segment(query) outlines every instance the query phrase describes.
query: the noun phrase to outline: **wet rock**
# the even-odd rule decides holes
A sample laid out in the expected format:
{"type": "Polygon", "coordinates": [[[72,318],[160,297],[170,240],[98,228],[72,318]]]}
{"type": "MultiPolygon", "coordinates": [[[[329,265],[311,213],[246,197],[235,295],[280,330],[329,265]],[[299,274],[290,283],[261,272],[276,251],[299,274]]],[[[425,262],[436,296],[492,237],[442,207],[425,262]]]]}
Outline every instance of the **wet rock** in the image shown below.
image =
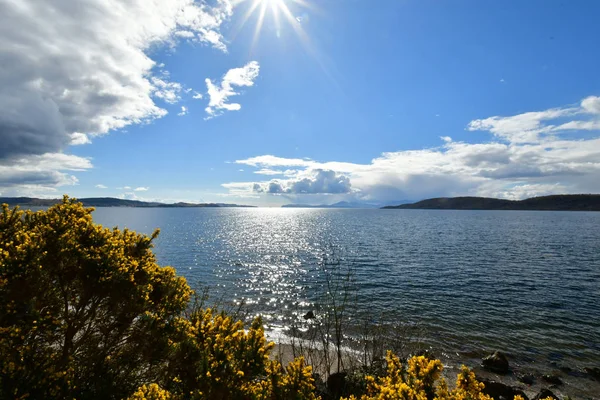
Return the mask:
{"type": "Polygon", "coordinates": [[[559,399],[554,393],[549,390],[544,388],[545,389],[541,389],[540,392],[531,400],[540,400],[545,399],[549,397],[555,400],[559,400],[559,399]]]}
{"type": "Polygon", "coordinates": [[[511,400],[517,395],[521,396],[527,400],[528,398],[525,393],[521,390],[517,388],[512,387],[503,383],[491,380],[481,379],[477,379],[485,385],[485,386],[482,392],[490,396],[495,400],[511,400]]]}
{"type": "Polygon", "coordinates": [[[556,369],[566,374],[570,374],[573,373],[573,369],[566,365],[555,362],[551,362],[550,365],[556,369]]]}
{"type": "Polygon", "coordinates": [[[482,359],[482,366],[486,369],[495,373],[504,374],[508,373],[509,367],[509,363],[506,357],[503,353],[497,351],[492,354],[482,359]]]}
{"type": "Polygon", "coordinates": [[[584,368],[584,370],[589,376],[598,381],[600,381],[600,368],[596,367],[588,367],[584,368]]]}
{"type": "Polygon", "coordinates": [[[567,366],[561,365],[563,366],[559,366],[559,370],[564,373],[567,374],[571,374],[573,371],[573,369],[567,366]]]}
{"type": "Polygon", "coordinates": [[[344,372],[339,372],[330,375],[327,380],[327,389],[329,393],[333,398],[337,399],[345,394],[346,384],[346,378],[347,374],[344,372]]]}
{"type": "Polygon", "coordinates": [[[519,381],[528,385],[532,385],[534,383],[535,379],[533,374],[519,374],[517,377],[518,381],[519,381]]]}
{"type": "Polygon", "coordinates": [[[310,319],[314,319],[315,317],[315,315],[313,311],[311,310],[309,311],[302,317],[306,320],[310,319]]]}
{"type": "Polygon", "coordinates": [[[426,349],[421,349],[423,350],[418,350],[415,354],[415,356],[422,356],[430,360],[435,360],[436,358],[435,356],[430,350],[426,349]]]}
{"type": "Polygon", "coordinates": [[[558,385],[562,385],[563,383],[561,379],[558,376],[554,375],[547,374],[542,376],[543,380],[551,384],[558,385]]]}

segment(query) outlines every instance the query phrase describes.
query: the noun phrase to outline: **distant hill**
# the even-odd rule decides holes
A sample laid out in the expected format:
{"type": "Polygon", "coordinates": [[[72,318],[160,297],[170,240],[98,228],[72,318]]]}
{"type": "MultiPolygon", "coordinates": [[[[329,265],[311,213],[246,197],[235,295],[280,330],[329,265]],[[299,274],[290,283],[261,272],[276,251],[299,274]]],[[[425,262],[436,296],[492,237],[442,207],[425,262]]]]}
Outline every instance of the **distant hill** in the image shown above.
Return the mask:
{"type": "MultiPolygon", "coordinates": [[[[342,201],[335,203],[327,205],[327,204],[316,205],[300,204],[288,204],[280,206],[283,208],[369,208],[373,209],[376,208],[380,208],[388,203],[383,204],[379,203],[355,202],[342,201]]],[[[403,204],[408,203],[411,201],[397,201],[392,204],[403,204]]]]}
{"type": "MultiPolygon", "coordinates": [[[[100,198],[82,198],[77,200],[81,202],[86,206],[91,207],[140,207],[144,208],[153,207],[171,208],[180,207],[253,207],[243,205],[220,203],[186,203],[182,202],[169,204],[170,203],[150,202],[114,198],[108,197],[102,197],[100,198]]],[[[11,206],[17,205],[30,207],[41,206],[50,206],[60,202],[60,199],[45,199],[26,197],[0,197],[0,204],[6,203],[11,206]]]]}
{"type": "Polygon", "coordinates": [[[382,207],[385,209],[437,209],[460,210],[535,210],[558,211],[600,211],[600,195],[596,194],[577,194],[575,195],[555,195],[529,198],[524,200],[517,201],[502,199],[479,197],[434,198],[420,201],[416,203],[382,207]]]}

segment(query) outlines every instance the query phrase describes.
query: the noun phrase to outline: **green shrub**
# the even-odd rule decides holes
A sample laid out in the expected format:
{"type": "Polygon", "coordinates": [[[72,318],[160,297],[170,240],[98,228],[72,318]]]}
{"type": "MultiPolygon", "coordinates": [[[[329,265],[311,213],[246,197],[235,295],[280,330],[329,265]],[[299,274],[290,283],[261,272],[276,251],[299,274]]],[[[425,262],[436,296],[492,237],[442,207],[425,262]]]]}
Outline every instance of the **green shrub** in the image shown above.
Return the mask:
{"type": "Polygon", "coordinates": [[[173,268],[157,266],[151,248],[158,231],[150,237],[126,230],[106,229],[93,223],[90,210],[66,196],[63,202],[44,211],[24,212],[4,206],[0,218],[0,388],[3,398],[124,398],[144,381],[157,376],[175,323],[187,305],[191,292],[184,278],[176,275],[173,268]]]}

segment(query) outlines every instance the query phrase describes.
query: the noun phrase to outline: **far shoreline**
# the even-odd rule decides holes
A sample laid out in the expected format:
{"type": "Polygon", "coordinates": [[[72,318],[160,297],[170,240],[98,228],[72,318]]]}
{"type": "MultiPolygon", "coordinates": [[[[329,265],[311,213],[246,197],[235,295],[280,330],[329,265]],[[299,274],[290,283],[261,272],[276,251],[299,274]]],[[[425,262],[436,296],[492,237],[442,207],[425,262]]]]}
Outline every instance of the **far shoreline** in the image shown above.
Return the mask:
{"type": "Polygon", "coordinates": [[[574,194],[572,195],[555,195],[529,198],[522,200],[512,200],[481,197],[446,197],[426,199],[415,203],[381,207],[384,209],[416,209],[439,210],[466,210],[505,211],[600,211],[600,194],[574,194]]]}

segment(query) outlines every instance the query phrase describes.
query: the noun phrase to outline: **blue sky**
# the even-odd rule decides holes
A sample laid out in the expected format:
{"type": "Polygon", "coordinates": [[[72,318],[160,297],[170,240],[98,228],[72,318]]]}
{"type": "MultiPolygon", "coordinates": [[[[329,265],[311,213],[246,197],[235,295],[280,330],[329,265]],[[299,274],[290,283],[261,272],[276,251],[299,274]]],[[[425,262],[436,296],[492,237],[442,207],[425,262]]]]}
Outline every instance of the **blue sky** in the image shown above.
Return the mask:
{"type": "Polygon", "coordinates": [[[5,148],[0,154],[0,192],[3,196],[22,195],[56,197],[64,193],[79,197],[104,196],[166,201],[225,202],[275,206],[288,203],[324,204],[342,200],[381,203],[441,196],[474,195],[513,198],[559,193],[600,193],[600,56],[597,51],[599,3],[595,1],[388,1],[344,0],[148,1],[84,0],[76,10],[65,0],[42,2],[0,0],[7,12],[0,16],[0,61],[9,66],[0,73],[0,105],[6,110],[0,121],[5,148]]]}

